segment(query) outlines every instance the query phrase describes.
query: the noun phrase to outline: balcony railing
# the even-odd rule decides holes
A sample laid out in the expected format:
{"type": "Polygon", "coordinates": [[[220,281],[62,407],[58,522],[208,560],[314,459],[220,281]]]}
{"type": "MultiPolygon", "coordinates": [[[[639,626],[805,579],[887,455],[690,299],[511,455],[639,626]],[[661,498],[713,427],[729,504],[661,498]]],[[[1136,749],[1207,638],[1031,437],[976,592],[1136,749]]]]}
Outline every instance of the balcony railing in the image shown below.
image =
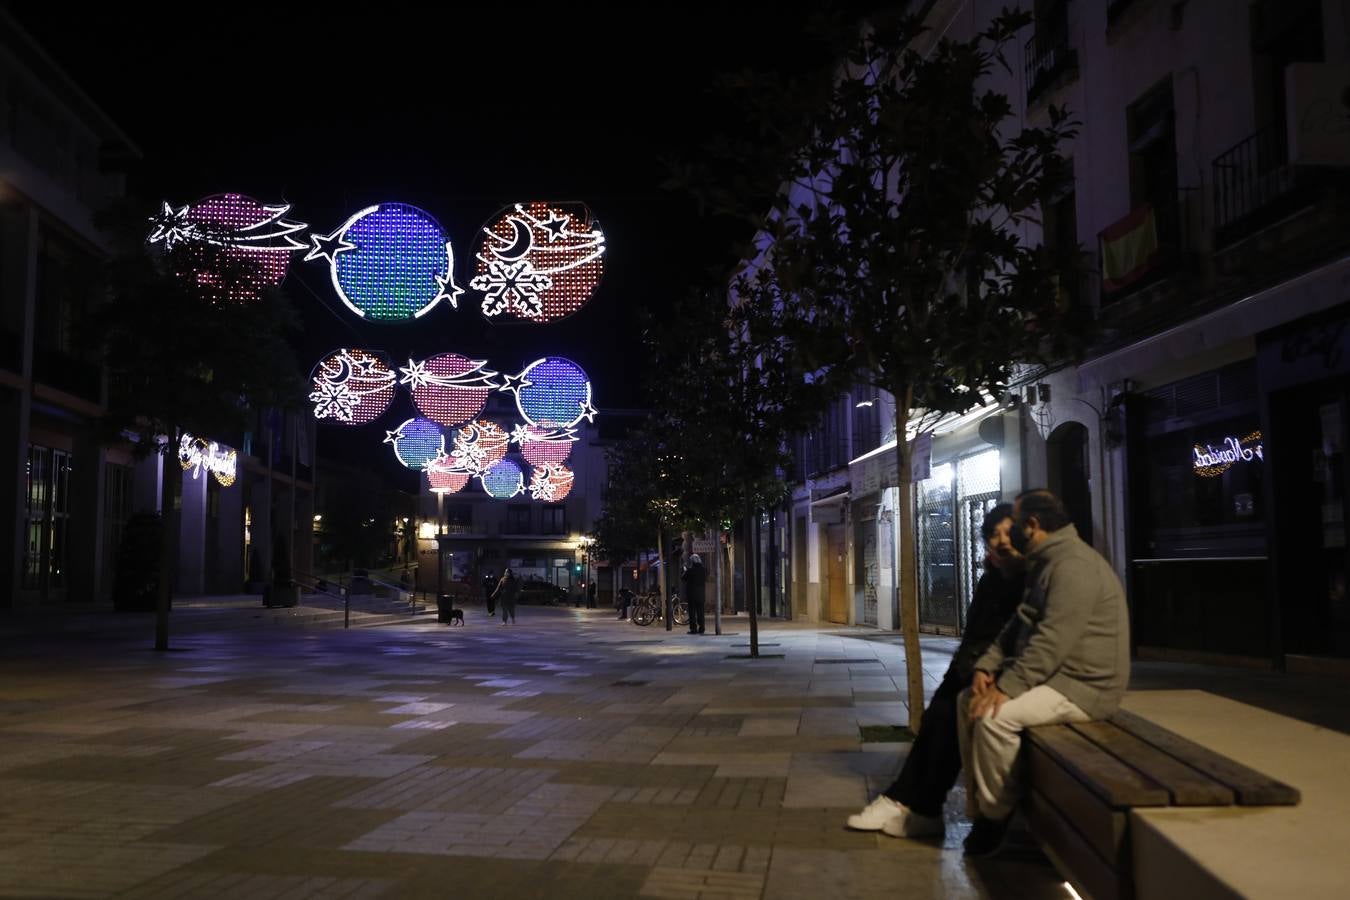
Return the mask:
{"type": "Polygon", "coordinates": [[[1289,212],[1297,187],[1293,168],[1289,165],[1284,136],[1276,127],[1269,126],[1258,131],[1215,158],[1212,165],[1215,237],[1216,246],[1223,246],[1289,212]]]}
{"type": "Polygon", "coordinates": [[[1199,194],[1195,188],[1181,188],[1177,192],[1140,205],[1121,219],[1101,231],[1099,235],[1102,276],[1102,302],[1106,303],[1168,275],[1177,268],[1193,249],[1192,232],[1193,220],[1192,199],[1199,194]]]}
{"type": "Polygon", "coordinates": [[[1027,88],[1027,99],[1029,104],[1063,76],[1078,73],[1077,51],[1069,47],[1067,28],[1058,28],[1050,32],[1033,35],[1027,42],[1024,49],[1025,81],[1027,88]]]}

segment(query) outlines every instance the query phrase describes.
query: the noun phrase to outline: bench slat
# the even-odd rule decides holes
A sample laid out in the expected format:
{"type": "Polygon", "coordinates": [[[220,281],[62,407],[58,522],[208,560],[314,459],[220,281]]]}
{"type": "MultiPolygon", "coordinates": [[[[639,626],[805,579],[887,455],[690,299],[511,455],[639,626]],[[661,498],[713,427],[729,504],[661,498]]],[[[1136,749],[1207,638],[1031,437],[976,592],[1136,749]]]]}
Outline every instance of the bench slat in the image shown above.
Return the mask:
{"type": "Polygon", "coordinates": [[[1125,837],[1128,825],[1126,812],[1111,807],[1088,786],[1034,742],[1028,742],[1026,749],[1026,777],[1033,789],[1065,817],[1099,856],[1109,864],[1118,868],[1129,865],[1129,852],[1125,837]]]}
{"type": "Polygon", "coordinates": [[[1042,726],[1028,729],[1028,738],[1086,785],[1109,806],[1119,809],[1136,806],[1156,807],[1169,805],[1169,792],[1146,776],[1126,765],[1075,731],[1059,726],[1042,726]]]}
{"type": "Polygon", "coordinates": [[[1239,805],[1296,805],[1301,801],[1300,793],[1296,788],[1274,779],[1187,739],[1125,710],[1119,710],[1111,719],[1116,725],[1156,748],[1232,789],[1239,805]]]}
{"type": "Polygon", "coordinates": [[[1180,806],[1227,806],[1235,804],[1235,794],[1231,788],[1157,748],[1113,722],[1092,721],[1069,726],[1132,768],[1137,770],[1166,789],[1170,794],[1172,804],[1180,806]]]}
{"type": "Polygon", "coordinates": [[[1074,827],[1046,798],[1033,788],[1025,795],[1024,806],[1028,818],[1043,847],[1062,874],[1081,891],[1095,900],[1123,900],[1132,896],[1131,871],[1128,865],[1122,869],[1111,866],[1097,854],[1074,827]]]}

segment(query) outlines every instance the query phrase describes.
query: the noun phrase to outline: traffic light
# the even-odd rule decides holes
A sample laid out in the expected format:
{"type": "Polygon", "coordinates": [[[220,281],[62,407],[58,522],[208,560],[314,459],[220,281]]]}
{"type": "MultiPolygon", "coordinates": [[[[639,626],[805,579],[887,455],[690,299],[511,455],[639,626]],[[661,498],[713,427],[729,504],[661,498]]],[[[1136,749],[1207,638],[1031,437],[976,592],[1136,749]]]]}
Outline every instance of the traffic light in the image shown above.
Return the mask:
{"type": "Polygon", "coordinates": [[[580,574],[582,570],[582,563],[575,563],[575,573],[580,574]]]}

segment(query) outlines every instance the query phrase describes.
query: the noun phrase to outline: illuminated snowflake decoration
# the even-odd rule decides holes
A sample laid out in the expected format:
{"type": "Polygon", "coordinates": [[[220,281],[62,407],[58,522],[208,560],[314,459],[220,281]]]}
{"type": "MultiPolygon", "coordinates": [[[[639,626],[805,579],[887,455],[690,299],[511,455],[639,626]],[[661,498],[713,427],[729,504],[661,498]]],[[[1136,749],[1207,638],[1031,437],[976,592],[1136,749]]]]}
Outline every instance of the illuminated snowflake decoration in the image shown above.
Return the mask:
{"type": "Polygon", "coordinates": [[[480,420],[468,424],[458,429],[454,436],[452,449],[449,455],[452,466],[458,470],[481,474],[489,469],[506,455],[508,443],[508,435],[498,424],[486,420],[480,420]]]}
{"type": "Polygon", "coordinates": [[[541,316],[543,312],[543,300],[540,292],[552,287],[552,278],[535,272],[529,260],[522,260],[517,262],[505,263],[494,261],[488,263],[488,272],[470,279],[470,287],[485,294],[481,309],[485,315],[494,316],[505,311],[513,310],[526,317],[533,318],[541,316]]]}
{"type": "Polygon", "coordinates": [[[518,318],[541,324],[564,318],[581,308],[592,296],[602,277],[606,238],[585,204],[535,202],[515,205],[498,213],[484,228],[475,255],[475,273],[469,286],[485,294],[481,310],[488,318],[518,318]]]}
{"type": "Polygon", "coordinates": [[[389,408],[395,393],[396,377],[389,365],[372,352],[358,349],[340,349],[322,360],[311,373],[311,391],[307,398],[314,404],[313,413],[316,419],[331,421],[346,425],[361,425],[375,420],[389,408]]]}
{"type": "Polygon", "coordinates": [[[574,472],[560,463],[544,463],[533,470],[529,486],[531,499],[549,502],[558,502],[566,498],[571,491],[574,481],[574,472]]]}

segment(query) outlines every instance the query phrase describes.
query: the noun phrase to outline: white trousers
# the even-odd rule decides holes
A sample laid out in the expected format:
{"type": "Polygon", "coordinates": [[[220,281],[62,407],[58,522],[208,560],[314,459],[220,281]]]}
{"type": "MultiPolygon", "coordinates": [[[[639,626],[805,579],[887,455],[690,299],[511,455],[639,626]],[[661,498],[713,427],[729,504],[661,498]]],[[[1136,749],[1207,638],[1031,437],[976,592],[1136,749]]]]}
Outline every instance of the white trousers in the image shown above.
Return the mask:
{"type": "Polygon", "coordinates": [[[967,791],[967,811],[970,816],[996,820],[1006,819],[1013,811],[1020,797],[1019,776],[1019,752],[1023,731],[1031,726],[1087,721],[1090,717],[1080,708],[1048,685],[1039,685],[1006,702],[995,716],[987,715],[973,721],[968,714],[973,693],[968,689],[962,692],[957,701],[958,735],[967,791]]]}

